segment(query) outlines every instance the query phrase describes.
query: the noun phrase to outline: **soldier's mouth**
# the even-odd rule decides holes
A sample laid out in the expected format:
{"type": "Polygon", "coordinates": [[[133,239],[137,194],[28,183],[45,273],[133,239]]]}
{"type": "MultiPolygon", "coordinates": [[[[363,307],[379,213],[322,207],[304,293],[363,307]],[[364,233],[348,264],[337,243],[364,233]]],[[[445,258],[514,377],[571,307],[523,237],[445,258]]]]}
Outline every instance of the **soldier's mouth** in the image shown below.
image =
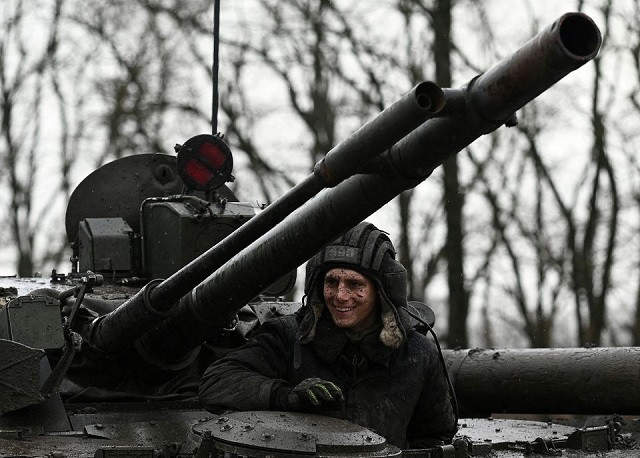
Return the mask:
{"type": "Polygon", "coordinates": [[[341,313],[345,313],[355,309],[355,307],[335,307],[335,310],[341,313]]]}

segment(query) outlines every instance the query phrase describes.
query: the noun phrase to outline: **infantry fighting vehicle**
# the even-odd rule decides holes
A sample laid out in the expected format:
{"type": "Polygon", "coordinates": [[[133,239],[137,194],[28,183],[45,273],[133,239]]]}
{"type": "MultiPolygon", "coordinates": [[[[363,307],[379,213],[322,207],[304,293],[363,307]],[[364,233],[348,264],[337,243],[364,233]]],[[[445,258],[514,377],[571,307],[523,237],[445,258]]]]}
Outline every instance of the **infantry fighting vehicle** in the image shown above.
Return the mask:
{"type": "MultiPolygon", "coordinates": [[[[424,181],[438,165],[482,135],[515,122],[515,112],[554,83],[596,56],[601,42],[599,30],[587,15],[569,12],[510,56],[460,89],[442,89],[430,82],[421,83],[327,154],[310,176],[265,209],[241,201],[223,184],[231,179],[233,157],[220,135],[198,135],[177,147],[178,155],[150,154],[123,158],[99,168],[81,183],[70,198],[65,227],[74,252],[70,273],[52,273],[51,279],[1,279],[0,288],[0,456],[94,457],[343,456],[519,456],[533,453],[553,455],[633,454],[637,423],[634,416],[640,413],[638,348],[519,350],[448,350],[443,353],[462,413],[455,443],[422,450],[398,450],[372,431],[344,421],[320,416],[280,412],[211,413],[202,409],[195,397],[198,379],[205,366],[245,340],[247,334],[268,317],[293,311],[300,305],[278,299],[294,282],[294,270],[322,247],[402,192],[424,181]],[[574,424],[561,421],[532,421],[521,415],[573,415],[574,424]]],[[[417,316],[429,322],[428,309],[416,305],[417,316]]]]}

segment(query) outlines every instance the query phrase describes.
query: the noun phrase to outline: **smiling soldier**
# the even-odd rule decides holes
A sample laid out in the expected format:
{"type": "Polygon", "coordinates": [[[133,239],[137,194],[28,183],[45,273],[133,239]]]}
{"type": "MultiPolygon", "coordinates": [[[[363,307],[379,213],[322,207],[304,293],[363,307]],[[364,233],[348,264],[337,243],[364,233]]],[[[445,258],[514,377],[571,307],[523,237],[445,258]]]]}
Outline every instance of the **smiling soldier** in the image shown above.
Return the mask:
{"type": "Polygon", "coordinates": [[[395,251],[388,236],[366,221],[354,227],[311,259],[306,266],[305,292],[307,303],[296,314],[267,321],[250,341],[210,366],[204,374],[200,390],[200,400],[210,409],[230,408],[241,410],[280,410],[319,413],[349,420],[383,435],[388,442],[402,448],[421,448],[449,442],[455,433],[456,424],[445,374],[433,342],[412,329],[406,309],[406,270],[395,258],[395,251]]]}

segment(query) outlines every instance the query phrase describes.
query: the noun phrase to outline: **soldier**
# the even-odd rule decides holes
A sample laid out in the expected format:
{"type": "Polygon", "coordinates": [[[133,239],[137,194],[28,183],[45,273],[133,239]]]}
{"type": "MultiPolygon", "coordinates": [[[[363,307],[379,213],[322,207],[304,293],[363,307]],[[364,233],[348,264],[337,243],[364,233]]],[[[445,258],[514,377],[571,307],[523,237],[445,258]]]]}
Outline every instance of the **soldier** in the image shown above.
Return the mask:
{"type": "Polygon", "coordinates": [[[456,431],[456,420],[450,400],[447,380],[434,343],[411,327],[406,303],[406,270],[395,258],[395,251],[388,236],[366,221],[356,226],[311,259],[306,266],[305,296],[306,304],[295,314],[266,321],[249,342],[211,365],[204,373],[199,392],[200,399],[209,409],[278,410],[318,413],[349,420],[383,435],[388,442],[402,448],[422,448],[449,442],[456,431]]]}

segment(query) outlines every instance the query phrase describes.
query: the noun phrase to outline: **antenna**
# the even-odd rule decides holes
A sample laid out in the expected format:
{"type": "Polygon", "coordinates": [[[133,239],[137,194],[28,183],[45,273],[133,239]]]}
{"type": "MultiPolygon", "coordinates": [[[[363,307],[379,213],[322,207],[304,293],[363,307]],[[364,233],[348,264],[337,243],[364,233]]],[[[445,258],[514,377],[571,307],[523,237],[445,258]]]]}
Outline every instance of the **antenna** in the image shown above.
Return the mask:
{"type": "Polygon", "coordinates": [[[212,113],[211,117],[212,133],[215,136],[217,132],[217,117],[219,101],[218,79],[219,59],[219,34],[220,12],[220,0],[214,0],[214,24],[213,37],[214,41],[213,52],[212,83],[212,113]]]}

